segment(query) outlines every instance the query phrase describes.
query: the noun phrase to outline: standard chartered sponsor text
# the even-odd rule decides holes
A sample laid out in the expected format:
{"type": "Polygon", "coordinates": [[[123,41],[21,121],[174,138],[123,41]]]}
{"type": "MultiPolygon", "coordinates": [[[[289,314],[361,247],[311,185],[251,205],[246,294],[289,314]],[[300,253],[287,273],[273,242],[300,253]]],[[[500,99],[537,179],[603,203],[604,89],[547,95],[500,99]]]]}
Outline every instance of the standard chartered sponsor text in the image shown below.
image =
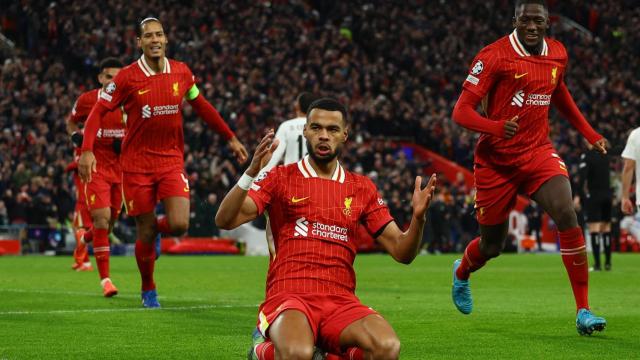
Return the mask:
{"type": "Polygon", "coordinates": [[[551,102],[551,95],[543,94],[529,94],[526,103],[527,105],[536,106],[549,106],[551,102]]]}
{"type": "Polygon", "coordinates": [[[312,228],[312,235],[314,236],[338,240],[348,242],[348,228],[340,227],[336,225],[328,225],[320,223],[314,222],[312,228]]]}
{"type": "Polygon", "coordinates": [[[165,115],[170,115],[177,114],[179,110],[179,105],[175,104],[173,105],[164,105],[154,106],[153,109],[153,114],[154,116],[165,115]]]}

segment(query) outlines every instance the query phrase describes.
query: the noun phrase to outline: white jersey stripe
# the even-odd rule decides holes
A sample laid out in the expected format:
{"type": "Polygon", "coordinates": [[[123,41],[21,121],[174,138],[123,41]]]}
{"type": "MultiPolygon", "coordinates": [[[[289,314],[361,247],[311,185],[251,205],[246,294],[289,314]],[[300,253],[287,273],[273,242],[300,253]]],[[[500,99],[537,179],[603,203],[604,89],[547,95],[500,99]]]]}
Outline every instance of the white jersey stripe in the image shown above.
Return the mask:
{"type": "Polygon", "coordinates": [[[304,177],[307,178],[311,177],[311,176],[306,170],[303,165],[302,160],[297,163],[298,168],[304,177]]]}
{"type": "MultiPolygon", "coordinates": [[[[147,63],[144,57],[144,55],[142,55],[140,59],[137,61],[138,65],[146,76],[149,77],[156,74],[147,63]]],[[[165,57],[164,60],[164,67],[162,71],[162,73],[170,73],[171,71],[169,60],[169,59],[165,57]]]]}
{"type": "Polygon", "coordinates": [[[303,161],[303,165],[306,170],[307,170],[311,177],[318,177],[317,173],[315,171],[311,165],[309,161],[309,157],[308,155],[304,157],[302,161],[303,161]]]}
{"type": "Polygon", "coordinates": [[[138,65],[142,71],[147,77],[151,76],[151,74],[146,70],[141,57],[137,62],[138,65]]]}
{"type": "MultiPolygon", "coordinates": [[[[309,156],[307,155],[301,160],[297,162],[297,166],[299,170],[305,178],[315,178],[319,177],[311,165],[309,161],[309,156]]],[[[345,172],[338,160],[336,168],[332,175],[331,180],[336,181],[340,183],[344,183],[345,179],[345,172]]]]}

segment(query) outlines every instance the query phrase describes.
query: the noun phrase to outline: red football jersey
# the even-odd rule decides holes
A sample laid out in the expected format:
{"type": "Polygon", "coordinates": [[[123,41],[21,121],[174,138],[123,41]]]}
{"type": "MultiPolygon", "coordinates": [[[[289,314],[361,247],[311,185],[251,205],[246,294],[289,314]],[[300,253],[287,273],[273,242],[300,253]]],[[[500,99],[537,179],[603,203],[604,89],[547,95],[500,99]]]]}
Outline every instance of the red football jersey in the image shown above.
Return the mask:
{"type": "MultiPolygon", "coordinates": [[[[123,139],[125,132],[125,125],[123,115],[121,110],[118,108],[109,112],[102,118],[96,138],[97,138],[94,150],[97,163],[97,170],[115,182],[121,182],[121,169],[118,155],[113,151],[113,139],[123,139]]],[[[74,105],[70,117],[70,121],[77,123],[83,123],[88,117],[93,107],[98,100],[101,93],[101,89],[94,89],[81,94],[74,105]]],[[[75,153],[77,161],[82,151],[78,148],[75,153]]]]}
{"type": "Polygon", "coordinates": [[[486,134],[482,134],[476,147],[475,162],[484,165],[518,165],[528,162],[534,152],[553,147],[549,138],[549,129],[548,114],[553,94],[559,83],[563,81],[568,58],[566,50],[560,42],[549,38],[543,39],[543,49],[541,55],[531,55],[520,42],[515,32],[502,38],[481,50],[472,63],[469,74],[462,87],[486,100],[485,116],[494,121],[509,120],[518,115],[519,130],[513,138],[505,139],[486,134]]]}
{"type": "Polygon", "coordinates": [[[282,292],[295,293],[353,294],[355,290],[355,275],[353,264],[356,253],[356,238],[358,224],[363,224],[371,234],[375,234],[393,220],[388,209],[371,180],[363,176],[347,172],[338,164],[331,180],[318,177],[310,164],[307,156],[298,162],[274,168],[253,184],[248,195],[257,205],[260,214],[268,210],[274,241],[275,252],[271,257],[267,278],[266,298],[282,292]]]}
{"type": "Polygon", "coordinates": [[[147,65],[143,55],[139,60],[123,68],[100,96],[100,103],[111,109],[122,106],[126,118],[127,132],[122,147],[121,160],[123,171],[147,173],[167,170],[171,168],[183,169],[184,140],[182,115],[183,99],[186,93],[194,84],[194,78],[190,69],[184,63],[165,58],[165,67],[161,73],[156,73],[147,65]]]}

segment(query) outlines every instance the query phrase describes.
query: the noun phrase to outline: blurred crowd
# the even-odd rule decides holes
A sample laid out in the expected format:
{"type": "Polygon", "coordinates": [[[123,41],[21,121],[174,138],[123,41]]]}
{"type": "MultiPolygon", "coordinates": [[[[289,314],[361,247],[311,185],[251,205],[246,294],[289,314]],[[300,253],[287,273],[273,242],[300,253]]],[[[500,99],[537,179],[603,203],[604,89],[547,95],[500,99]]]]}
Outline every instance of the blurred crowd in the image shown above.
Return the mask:
{"type": "MultiPolygon", "coordinates": [[[[13,55],[3,55],[0,65],[0,224],[56,225],[67,222],[73,210],[74,190],[65,166],[72,161],[72,148],[63,124],[76,98],[81,92],[97,87],[96,65],[103,57],[116,56],[129,63],[141,55],[135,44],[135,27],[143,17],[154,16],[162,20],[169,40],[168,55],[191,66],[201,90],[251,150],[264,130],[294,116],[292,103],[300,91],[334,96],[349,105],[352,128],[351,142],[345,150],[345,162],[355,171],[370,175],[377,183],[399,223],[409,221],[413,178],[426,165],[390,140],[412,141],[471,169],[476,135],[457,126],[449,117],[472,58],[483,47],[511,31],[513,5],[511,0],[471,1],[426,0],[337,2],[317,0],[230,1],[114,0],[106,2],[86,0],[38,1],[2,1],[0,32],[16,45],[13,55]]],[[[595,128],[608,138],[616,154],[621,151],[629,131],[640,124],[640,81],[636,73],[640,66],[640,9],[634,0],[550,0],[553,25],[551,35],[563,41],[571,57],[566,81],[580,108],[595,128]]],[[[185,162],[192,188],[192,235],[209,235],[218,233],[211,221],[218,201],[243,170],[229,154],[220,137],[208,130],[187,105],[185,109],[185,162]]],[[[433,241],[429,251],[456,250],[477,231],[473,220],[471,191],[462,182],[451,179],[443,182],[431,215],[436,220],[428,232],[433,241]]],[[[580,135],[553,111],[551,121],[551,137],[574,175],[583,146],[580,135]]]]}

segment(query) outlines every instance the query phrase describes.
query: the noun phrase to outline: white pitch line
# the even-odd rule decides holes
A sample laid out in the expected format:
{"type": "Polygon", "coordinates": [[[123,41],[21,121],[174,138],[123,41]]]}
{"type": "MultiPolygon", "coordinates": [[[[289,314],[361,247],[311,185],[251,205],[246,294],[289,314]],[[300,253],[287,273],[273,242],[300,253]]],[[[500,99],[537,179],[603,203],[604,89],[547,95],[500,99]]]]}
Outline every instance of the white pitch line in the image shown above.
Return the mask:
{"type": "MultiPolygon", "coordinates": [[[[0,292],[28,293],[43,294],[52,294],[72,296],[87,296],[94,297],[101,296],[99,291],[93,292],[83,292],[67,291],[45,290],[36,290],[14,289],[6,289],[0,288],[0,292]]],[[[197,298],[177,297],[166,297],[159,295],[158,298],[161,299],[168,300],[197,301],[213,301],[210,299],[197,298]]],[[[141,295],[137,294],[125,294],[119,293],[116,297],[123,298],[132,298],[139,299],[141,295]]]]}
{"type": "Polygon", "coordinates": [[[119,308],[87,309],[65,310],[37,311],[10,311],[0,312],[0,316],[11,315],[27,315],[56,314],[94,313],[105,313],[128,312],[151,311],[188,311],[225,308],[255,308],[259,305],[202,305],[200,306],[174,307],[162,307],[158,309],[136,308],[119,308]]]}

